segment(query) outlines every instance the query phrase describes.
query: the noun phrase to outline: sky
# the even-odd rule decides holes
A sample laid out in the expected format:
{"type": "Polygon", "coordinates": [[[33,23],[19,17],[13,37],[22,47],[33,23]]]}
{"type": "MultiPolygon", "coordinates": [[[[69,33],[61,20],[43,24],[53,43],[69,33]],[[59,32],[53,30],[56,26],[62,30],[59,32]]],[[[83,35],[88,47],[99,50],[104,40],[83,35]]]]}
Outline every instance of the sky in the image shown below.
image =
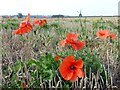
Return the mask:
{"type": "Polygon", "coordinates": [[[0,0],[0,15],[17,15],[18,13],[22,13],[23,15],[27,15],[29,13],[32,15],[57,15],[59,14],[73,16],[78,16],[81,9],[81,12],[84,17],[85,16],[92,16],[105,15],[103,16],[112,15],[118,15],[118,3],[120,0],[0,0]]]}

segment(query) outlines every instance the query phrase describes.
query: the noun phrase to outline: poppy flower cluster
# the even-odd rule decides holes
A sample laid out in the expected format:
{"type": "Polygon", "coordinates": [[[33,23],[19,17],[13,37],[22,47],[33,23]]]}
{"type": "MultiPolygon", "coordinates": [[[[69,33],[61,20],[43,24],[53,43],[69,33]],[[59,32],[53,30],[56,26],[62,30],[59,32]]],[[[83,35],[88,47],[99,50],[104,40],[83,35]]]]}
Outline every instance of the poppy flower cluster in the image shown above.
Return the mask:
{"type": "Polygon", "coordinates": [[[62,58],[60,55],[58,55],[53,58],[57,61],[62,58]]]}
{"type": "Polygon", "coordinates": [[[109,30],[99,30],[96,34],[97,36],[103,39],[110,38],[115,39],[116,37],[116,35],[115,34],[111,34],[110,35],[109,30]]]}
{"type": "Polygon", "coordinates": [[[85,46],[85,42],[83,42],[76,40],[79,35],[80,34],[69,33],[67,34],[66,35],[66,39],[62,40],[60,43],[61,46],[64,47],[66,47],[64,46],[70,44],[74,50],[80,50],[85,46]]]}
{"type": "Polygon", "coordinates": [[[62,63],[59,68],[60,73],[65,80],[69,80],[74,82],[75,81],[76,81],[78,77],[80,78],[84,76],[84,73],[82,69],[83,67],[83,61],[81,60],[76,60],[75,61],[74,56],[67,56],[67,57],[63,59],[62,63]]]}
{"type": "Polygon", "coordinates": [[[27,33],[31,31],[34,24],[38,24],[39,22],[39,26],[43,26],[47,21],[46,20],[42,20],[41,23],[39,19],[35,19],[32,26],[30,23],[30,14],[29,12],[25,20],[21,22],[19,28],[18,29],[13,31],[13,34],[23,34],[27,33]]]}
{"type": "MultiPolygon", "coordinates": [[[[76,60],[75,61],[74,56],[66,56],[68,57],[64,58],[59,68],[60,73],[64,80],[69,80],[73,82],[77,80],[78,76],[80,78],[84,76],[84,73],[82,69],[83,67],[83,60],[82,59],[78,60],[76,60]]],[[[67,34],[66,35],[66,39],[65,39],[61,41],[60,40],[60,45],[63,47],[65,47],[65,45],[69,45],[70,44],[74,50],[80,50],[85,46],[85,42],[78,41],[77,38],[79,35],[80,34],[69,33],[67,34]]],[[[58,61],[61,57],[62,56],[56,56],[55,59],[56,60],[58,61]]]]}

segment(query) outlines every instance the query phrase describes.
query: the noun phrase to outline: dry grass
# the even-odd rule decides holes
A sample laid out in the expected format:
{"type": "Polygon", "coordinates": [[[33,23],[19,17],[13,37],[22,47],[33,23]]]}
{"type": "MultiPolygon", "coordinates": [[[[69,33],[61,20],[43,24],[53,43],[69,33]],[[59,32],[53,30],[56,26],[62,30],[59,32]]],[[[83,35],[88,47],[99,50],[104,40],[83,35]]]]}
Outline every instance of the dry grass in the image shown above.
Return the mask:
{"type": "MultiPolygon", "coordinates": [[[[2,26],[1,25],[2,43],[2,52],[3,73],[2,78],[3,82],[3,86],[6,88],[8,86],[14,87],[15,84],[16,86],[15,87],[21,87],[20,84],[22,82],[26,82],[29,88],[30,87],[35,87],[34,83],[35,84],[37,83],[34,81],[39,79],[39,85],[36,85],[38,88],[38,86],[42,88],[44,87],[55,88],[61,87],[80,88],[99,88],[103,89],[108,88],[112,88],[116,85],[116,81],[114,80],[118,79],[117,70],[119,66],[118,63],[118,52],[119,54],[118,45],[118,38],[115,40],[101,40],[100,38],[96,37],[95,33],[100,29],[104,28],[105,25],[105,29],[110,29],[110,33],[115,33],[118,37],[117,24],[117,18],[113,17],[114,18],[103,18],[104,24],[100,22],[95,22],[97,21],[101,21],[101,19],[99,18],[84,18],[78,19],[80,18],[69,18],[57,19],[59,18],[51,19],[47,19],[48,23],[48,25],[42,28],[35,26],[31,32],[22,36],[18,35],[12,35],[13,28],[12,24],[8,23],[9,22],[6,23],[8,28],[7,29],[2,26]],[[64,56],[65,57],[68,55],[73,55],[77,57],[75,58],[84,58],[84,62],[88,62],[85,60],[90,60],[91,63],[92,61],[92,57],[97,56],[96,61],[101,64],[100,69],[96,71],[96,74],[93,70],[92,72],[92,67],[91,67],[87,70],[89,66],[85,65],[84,70],[86,73],[85,77],[81,79],[78,79],[75,83],[71,84],[71,83],[64,80],[62,78],[60,75],[58,70],[56,70],[55,75],[52,79],[46,80],[42,77],[42,75],[37,74],[39,77],[32,76],[30,72],[28,71],[33,70],[39,70],[36,65],[34,68],[34,65],[29,67],[26,63],[31,59],[37,61],[38,58],[40,58],[46,54],[47,56],[49,52],[51,55],[52,53],[52,57],[59,54],[64,56]],[[79,39],[86,42],[86,47],[81,51],[76,52],[72,50],[72,54],[67,52],[71,52],[71,51],[68,47],[62,48],[61,47],[60,48],[59,41],[65,38],[65,35],[69,32],[71,32],[80,34],[79,39]],[[20,62],[19,61],[24,63],[22,67],[22,63],[16,72],[16,62],[20,62]],[[100,72],[98,71],[102,68],[104,75],[102,76],[100,72]],[[19,78],[22,77],[21,81],[17,78],[19,78]],[[93,53],[93,56],[90,55],[93,53]],[[23,76],[24,74],[25,78],[23,76]],[[101,24],[96,24],[99,23],[101,24]],[[16,75],[15,77],[13,76],[16,75]],[[11,83],[13,82],[14,84],[11,83]]],[[[56,64],[55,68],[60,65],[56,64]]],[[[51,62],[55,63],[57,62],[53,61],[51,62]]],[[[35,73],[35,71],[32,72],[35,73]]],[[[19,27],[14,27],[17,28],[19,27]]],[[[54,69],[49,69],[52,70],[54,69]]]]}

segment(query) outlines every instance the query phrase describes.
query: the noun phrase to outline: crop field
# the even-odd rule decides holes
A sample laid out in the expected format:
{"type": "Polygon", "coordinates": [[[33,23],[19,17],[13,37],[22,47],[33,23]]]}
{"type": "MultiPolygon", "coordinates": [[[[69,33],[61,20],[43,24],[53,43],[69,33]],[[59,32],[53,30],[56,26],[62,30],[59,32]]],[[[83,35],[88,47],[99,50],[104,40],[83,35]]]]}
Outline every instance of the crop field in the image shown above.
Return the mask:
{"type": "Polygon", "coordinates": [[[1,83],[2,88],[23,88],[21,89],[28,88],[61,88],[70,89],[68,88],[75,89],[84,89],[86,88],[90,90],[94,89],[103,90],[109,88],[117,88],[119,87],[118,83],[120,79],[120,73],[119,68],[120,70],[119,62],[120,58],[119,53],[118,27],[118,17],[97,17],[93,18],[89,17],[71,18],[38,18],[40,19],[30,18],[28,14],[28,16],[24,18],[6,18],[0,19],[0,33],[2,45],[0,52],[2,56],[2,71],[0,79],[2,80],[2,85],[1,83]]]}

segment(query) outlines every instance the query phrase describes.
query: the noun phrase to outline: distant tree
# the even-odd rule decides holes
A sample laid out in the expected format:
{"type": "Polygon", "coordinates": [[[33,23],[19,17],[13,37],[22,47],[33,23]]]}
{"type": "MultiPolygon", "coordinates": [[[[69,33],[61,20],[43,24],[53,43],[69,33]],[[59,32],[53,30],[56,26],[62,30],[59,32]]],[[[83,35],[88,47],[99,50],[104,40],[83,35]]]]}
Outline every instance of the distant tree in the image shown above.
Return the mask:
{"type": "Polygon", "coordinates": [[[52,15],[52,18],[63,18],[65,16],[63,15],[52,15]]]}
{"type": "Polygon", "coordinates": [[[22,18],[23,17],[22,13],[18,13],[18,18],[22,18]]]}

